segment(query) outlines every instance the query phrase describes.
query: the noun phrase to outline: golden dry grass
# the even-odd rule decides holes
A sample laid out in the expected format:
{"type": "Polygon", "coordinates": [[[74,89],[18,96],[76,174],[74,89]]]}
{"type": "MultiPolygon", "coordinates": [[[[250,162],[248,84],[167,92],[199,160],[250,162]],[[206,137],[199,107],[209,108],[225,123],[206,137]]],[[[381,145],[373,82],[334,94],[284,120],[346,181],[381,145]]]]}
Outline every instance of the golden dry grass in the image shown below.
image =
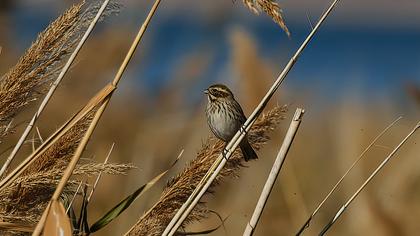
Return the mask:
{"type": "MultiPolygon", "coordinates": [[[[42,171],[21,176],[3,191],[0,194],[2,201],[0,204],[0,217],[1,221],[19,223],[36,223],[44,210],[64,172],[66,166],[61,166],[42,171]]],[[[106,164],[89,162],[87,163],[78,165],[73,173],[74,177],[84,178],[97,175],[101,172],[105,174],[120,175],[124,175],[131,169],[135,167],[130,164],[118,164],[112,163],[106,164]]],[[[79,183],[76,179],[74,179],[68,182],[64,194],[66,196],[74,195],[73,194],[79,183]]]]}
{"type": "MultiPolygon", "coordinates": [[[[31,46],[19,60],[0,80],[0,141],[13,131],[8,126],[13,118],[27,105],[38,99],[48,86],[52,77],[61,67],[63,59],[70,53],[78,36],[77,26],[80,18],[84,1],[71,7],[53,22],[42,32],[31,46]]],[[[44,178],[49,175],[46,171],[54,170],[51,165],[51,168],[41,172],[28,172],[15,181],[6,190],[1,192],[0,217],[1,221],[18,222],[35,222],[38,217],[46,198],[53,188],[56,176],[50,179],[44,178]]],[[[61,150],[67,149],[64,145],[61,150]]],[[[57,156],[53,157],[57,160],[57,156]]],[[[58,154],[59,149],[56,150],[58,154]]]]}
{"type": "Polygon", "coordinates": [[[12,119],[27,105],[38,99],[48,86],[52,76],[56,74],[62,65],[63,58],[70,53],[74,45],[78,32],[77,28],[82,11],[83,2],[71,7],[53,22],[42,32],[31,46],[11,69],[4,75],[0,78],[0,142],[8,134],[12,131],[8,126],[12,119]]]}
{"type": "MultiPolygon", "coordinates": [[[[11,120],[28,104],[38,99],[47,88],[52,78],[62,66],[63,59],[72,52],[74,45],[80,37],[80,33],[90,22],[98,8],[95,4],[82,12],[84,1],[71,7],[55,20],[39,35],[37,39],[19,60],[17,64],[4,75],[0,81],[0,141],[12,131],[9,126],[11,120]]],[[[37,222],[56,187],[78,145],[91,122],[95,108],[83,118],[44,152],[8,186],[0,194],[0,222],[29,224],[37,222]]],[[[98,164],[90,160],[77,166],[73,174],[82,178],[86,178],[103,173],[116,175],[126,174],[128,170],[135,167],[130,164],[98,164]]],[[[73,179],[68,182],[64,192],[63,197],[73,194],[78,182],[73,179]]],[[[105,16],[118,11],[120,5],[112,2],[105,11],[105,16]]]]}
{"type": "Polygon", "coordinates": [[[272,18],[272,20],[282,28],[288,36],[290,36],[290,32],[288,28],[282,15],[282,9],[278,3],[274,0],[243,0],[244,5],[248,7],[248,9],[255,14],[259,14],[260,11],[262,11],[272,18]]]}
{"type": "MultiPolygon", "coordinates": [[[[139,220],[130,232],[130,235],[147,235],[154,236],[161,235],[167,225],[180,207],[188,198],[200,181],[217,158],[225,145],[222,141],[210,137],[203,145],[196,158],[179,174],[170,181],[164,189],[160,198],[154,207],[143,216],[139,220]]],[[[278,124],[282,118],[287,109],[284,105],[284,107],[275,107],[260,118],[251,129],[248,135],[249,140],[253,147],[258,150],[269,141],[269,134],[278,124]]],[[[242,153],[237,149],[220,173],[212,184],[208,193],[215,193],[214,188],[221,184],[224,179],[231,178],[235,178],[239,177],[239,171],[241,167],[244,167],[242,153]]],[[[202,201],[189,215],[183,224],[182,228],[191,223],[207,217],[210,212],[202,201]]]]}

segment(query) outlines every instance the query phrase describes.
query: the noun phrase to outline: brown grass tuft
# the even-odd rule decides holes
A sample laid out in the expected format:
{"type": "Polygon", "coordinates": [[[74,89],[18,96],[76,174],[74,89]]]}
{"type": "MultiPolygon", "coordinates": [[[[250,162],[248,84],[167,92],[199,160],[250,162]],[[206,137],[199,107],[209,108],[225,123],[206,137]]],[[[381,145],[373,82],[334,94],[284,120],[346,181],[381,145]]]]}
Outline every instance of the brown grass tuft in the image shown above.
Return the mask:
{"type": "MultiPolygon", "coordinates": [[[[0,81],[0,142],[10,131],[8,125],[13,118],[24,106],[37,99],[42,92],[47,88],[53,76],[61,69],[63,58],[69,54],[80,37],[82,31],[90,22],[98,10],[98,4],[92,4],[86,11],[81,12],[84,1],[79,4],[73,6],[48,26],[20,59],[17,64],[4,75],[0,81]]],[[[96,109],[94,109],[79,121],[35,160],[22,174],[0,193],[0,221],[18,223],[34,223],[38,221],[53,193],[78,145],[90,124],[94,113],[96,109]]],[[[98,164],[89,162],[77,166],[73,174],[85,178],[90,176],[97,175],[101,172],[111,174],[124,174],[134,166],[123,164],[98,164]]],[[[76,179],[67,182],[63,197],[73,193],[77,186],[76,179]]],[[[110,2],[102,17],[118,12],[120,4],[110,2]]]]}
{"type": "Polygon", "coordinates": [[[262,11],[272,18],[272,20],[276,23],[284,30],[286,34],[290,37],[290,32],[285,23],[284,19],[282,15],[282,10],[279,5],[275,0],[243,0],[244,5],[248,7],[254,14],[259,14],[260,11],[262,11]]]}
{"type": "MultiPolygon", "coordinates": [[[[21,176],[9,186],[4,191],[0,193],[0,197],[2,200],[0,204],[0,221],[15,222],[36,223],[44,210],[65,170],[67,166],[61,166],[39,172],[36,172],[21,176]]],[[[107,164],[90,162],[83,164],[78,164],[73,174],[75,176],[85,177],[98,175],[101,172],[107,174],[111,174],[115,175],[126,174],[128,170],[135,168],[132,164],[119,164],[111,163],[107,164]]],[[[79,183],[75,180],[71,180],[67,184],[64,194],[68,196],[73,195],[79,183]]]]}
{"type": "Polygon", "coordinates": [[[40,94],[45,91],[52,76],[58,72],[62,65],[62,59],[70,53],[73,47],[78,34],[78,22],[81,18],[81,9],[85,2],[82,2],[73,6],[48,26],[43,32],[39,34],[36,40],[26,52],[19,60],[16,65],[0,78],[0,141],[13,130],[7,129],[8,125],[12,119],[23,107],[39,98],[40,94]]]}
{"type": "MultiPolygon", "coordinates": [[[[156,205],[139,220],[129,233],[129,235],[142,235],[157,236],[162,234],[165,228],[169,223],[176,212],[188,198],[197,185],[220,154],[225,144],[221,141],[214,138],[209,138],[203,145],[196,158],[188,164],[184,171],[169,181],[156,205]]],[[[283,118],[284,114],[287,110],[286,106],[274,108],[257,120],[255,124],[251,129],[248,135],[249,140],[253,147],[258,150],[269,140],[268,133],[273,130],[283,118]]],[[[211,185],[210,192],[213,192],[215,187],[221,183],[225,178],[235,178],[239,177],[239,171],[243,164],[243,158],[240,151],[236,150],[220,174],[211,185]]],[[[183,227],[192,222],[200,220],[207,217],[209,212],[204,202],[201,202],[191,213],[184,222],[183,227]]]]}
{"type": "Polygon", "coordinates": [[[81,120],[65,134],[56,142],[42,154],[21,174],[23,175],[27,175],[32,173],[36,173],[46,171],[51,168],[59,166],[66,166],[70,160],[83,136],[89,126],[94,111],[89,113],[86,117],[81,120]]]}
{"type": "MultiPolygon", "coordinates": [[[[27,223],[35,223],[40,217],[56,188],[68,164],[91,122],[92,117],[96,109],[93,109],[73,127],[68,131],[43,153],[16,179],[3,191],[0,194],[1,203],[0,204],[0,220],[16,223],[20,222],[27,223]]],[[[72,175],[78,175],[85,178],[90,176],[97,175],[101,172],[109,174],[124,174],[133,167],[132,165],[120,164],[121,165],[111,164],[100,164],[90,162],[78,165],[72,175]]],[[[68,181],[63,196],[73,195],[75,188],[77,188],[78,182],[74,180],[68,181]]]]}
{"type": "MultiPolygon", "coordinates": [[[[78,4],[72,6],[48,26],[44,31],[40,33],[35,41],[25,53],[11,69],[0,78],[0,141],[14,130],[10,128],[10,121],[28,104],[36,100],[44,93],[51,83],[53,78],[63,67],[65,58],[72,53],[74,47],[81,37],[83,32],[87,27],[95,16],[101,4],[95,3],[91,4],[85,11],[81,11],[86,1],[83,0],[78,4]]],[[[104,12],[101,16],[100,20],[107,16],[118,13],[121,6],[118,2],[111,0],[104,12]]]]}

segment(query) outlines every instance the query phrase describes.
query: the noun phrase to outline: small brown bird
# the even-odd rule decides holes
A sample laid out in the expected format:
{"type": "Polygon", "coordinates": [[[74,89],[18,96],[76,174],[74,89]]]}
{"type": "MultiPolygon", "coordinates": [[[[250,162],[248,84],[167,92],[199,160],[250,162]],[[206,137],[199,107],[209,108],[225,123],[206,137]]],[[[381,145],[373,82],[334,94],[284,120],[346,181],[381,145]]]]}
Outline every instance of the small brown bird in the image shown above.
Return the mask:
{"type": "MultiPolygon", "coordinates": [[[[207,122],[214,135],[225,142],[229,142],[236,133],[245,122],[246,118],[240,105],[234,98],[233,94],[227,86],[220,84],[210,85],[210,87],[204,91],[208,98],[208,103],[206,109],[207,122]]],[[[249,143],[246,135],[239,145],[245,160],[246,161],[253,159],[258,159],[257,155],[249,143]]]]}

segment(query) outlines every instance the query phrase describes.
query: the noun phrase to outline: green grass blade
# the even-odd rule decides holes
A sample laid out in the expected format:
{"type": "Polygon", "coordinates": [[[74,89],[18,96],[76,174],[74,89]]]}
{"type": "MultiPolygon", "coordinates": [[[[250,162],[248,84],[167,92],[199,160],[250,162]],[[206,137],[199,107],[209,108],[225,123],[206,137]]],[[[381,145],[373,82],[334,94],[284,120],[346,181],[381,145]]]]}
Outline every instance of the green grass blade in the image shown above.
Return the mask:
{"type": "Polygon", "coordinates": [[[137,199],[141,194],[145,192],[149,189],[167,173],[176,163],[179,159],[183,152],[184,151],[182,151],[174,163],[166,170],[160,174],[158,175],[146,184],[142,186],[135,191],[115,206],[110,210],[101,218],[90,227],[90,232],[92,233],[97,231],[104,227],[116,218],[125,210],[131,205],[133,201],[137,199]]]}

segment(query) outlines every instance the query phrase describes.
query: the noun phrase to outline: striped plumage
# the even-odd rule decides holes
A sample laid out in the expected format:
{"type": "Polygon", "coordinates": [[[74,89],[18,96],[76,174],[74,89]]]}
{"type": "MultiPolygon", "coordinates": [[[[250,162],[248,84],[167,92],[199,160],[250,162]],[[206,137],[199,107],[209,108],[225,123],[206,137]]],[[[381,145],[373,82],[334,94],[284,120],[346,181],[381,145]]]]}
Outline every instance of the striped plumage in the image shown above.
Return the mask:
{"type": "MultiPolygon", "coordinates": [[[[211,130],[216,137],[226,142],[230,141],[246,120],[246,118],[240,105],[234,98],[234,96],[227,86],[220,84],[216,84],[209,87],[205,92],[208,98],[208,103],[206,109],[206,115],[208,124],[211,130]]],[[[255,152],[249,143],[247,137],[244,138],[239,145],[245,160],[256,159],[258,158],[255,152]]]]}

